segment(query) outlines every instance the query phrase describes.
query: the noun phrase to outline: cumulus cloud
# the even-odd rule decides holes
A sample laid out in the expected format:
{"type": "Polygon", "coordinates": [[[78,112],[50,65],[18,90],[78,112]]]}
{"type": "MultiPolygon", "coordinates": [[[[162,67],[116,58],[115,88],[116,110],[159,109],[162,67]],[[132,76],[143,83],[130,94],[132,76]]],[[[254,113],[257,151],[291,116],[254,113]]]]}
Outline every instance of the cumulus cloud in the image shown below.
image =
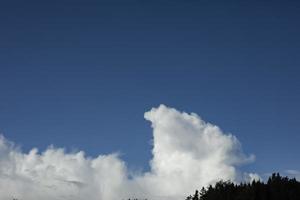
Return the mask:
{"type": "Polygon", "coordinates": [[[150,171],[142,174],[135,175],[129,179],[125,162],[121,160],[117,154],[101,155],[95,158],[86,157],[83,151],[75,153],[66,153],[63,149],[50,147],[40,154],[37,149],[33,149],[28,153],[24,153],[3,137],[0,138],[0,199],[9,199],[13,197],[23,200],[60,200],[64,199],[81,200],[87,199],[94,200],[118,200],[130,197],[136,197],[161,200],[162,199],[182,199],[193,191],[209,184],[213,184],[220,179],[233,181],[250,180],[259,178],[256,174],[240,172],[238,166],[254,161],[254,155],[247,156],[242,152],[241,145],[235,136],[225,133],[217,126],[204,121],[195,113],[180,112],[175,109],[161,105],[157,108],[154,108],[145,113],[144,117],[151,122],[153,130],[153,157],[150,162],[150,171]]]}
{"type": "Polygon", "coordinates": [[[117,199],[117,192],[126,180],[126,168],[124,162],[121,161],[116,154],[107,155],[103,155],[93,159],[85,157],[83,152],[74,153],[74,154],[65,153],[63,149],[58,149],[50,148],[39,155],[37,149],[33,149],[27,154],[22,153],[2,137],[0,141],[0,199],[10,199],[13,197],[20,199],[28,200],[43,199],[47,200],[70,199],[101,199],[117,199]]]}

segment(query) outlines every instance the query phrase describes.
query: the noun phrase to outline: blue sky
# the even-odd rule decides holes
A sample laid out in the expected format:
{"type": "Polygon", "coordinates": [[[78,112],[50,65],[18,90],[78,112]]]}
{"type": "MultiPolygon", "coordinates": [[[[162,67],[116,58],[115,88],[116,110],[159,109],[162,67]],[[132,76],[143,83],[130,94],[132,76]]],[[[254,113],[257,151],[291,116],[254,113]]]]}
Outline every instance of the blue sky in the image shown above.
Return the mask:
{"type": "Polygon", "coordinates": [[[256,162],[246,168],[261,174],[276,171],[283,171],[289,169],[299,169],[300,163],[299,157],[300,71],[299,67],[300,29],[300,3],[296,1],[254,1],[248,2],[220,1],[71,1],[19,1],[0,3],[0,132],[27,151],[33,147],[37,147],[42,150],[51,144],[66,148],[70,151],[82,149],[92,156],[117,151],[123,152],[122,158],[133,168],[147,169],[151,153],[151,145],[152,131],[149,123],[143,119],[144,112],[162,103],[180,110],[199,114],[203,119],[219,126],[226,132],[234,134],[242,143],[244,152],[256,154],[256,162]]]}

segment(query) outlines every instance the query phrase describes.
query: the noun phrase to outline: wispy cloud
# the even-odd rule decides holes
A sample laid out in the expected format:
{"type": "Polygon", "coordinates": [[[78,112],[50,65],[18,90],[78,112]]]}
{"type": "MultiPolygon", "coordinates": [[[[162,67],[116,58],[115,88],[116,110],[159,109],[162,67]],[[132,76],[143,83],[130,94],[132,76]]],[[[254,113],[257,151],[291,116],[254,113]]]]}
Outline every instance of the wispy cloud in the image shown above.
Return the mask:
{"type": "Polygon", "coordinates": [[[298,180],[300,180],[300,171],[298,170],[288,169],[290,170],[286,170],[285,172],[289,177],[296,178],[298,180]]]}

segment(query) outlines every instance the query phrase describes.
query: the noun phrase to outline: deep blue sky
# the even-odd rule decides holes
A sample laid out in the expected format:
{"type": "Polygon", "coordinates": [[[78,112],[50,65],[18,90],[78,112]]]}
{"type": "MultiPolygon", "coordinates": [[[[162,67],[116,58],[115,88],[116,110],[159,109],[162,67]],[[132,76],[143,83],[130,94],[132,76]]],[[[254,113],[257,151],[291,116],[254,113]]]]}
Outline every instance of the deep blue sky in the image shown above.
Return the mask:
{"type": "Polygon", "coordinates": [[[91,157],[101,153],[120,151],[130,167],[147,169],[148,161],[151,157],[151,125],[143,119],[143,113],[151,108],[162,103],[180,110],[197,113],[205,120],[218,125],[226,132],[230,132],[237,136],[246,152],[255,154],[258,160],[246,169],[261,173],[300,168],[300,128],[299,123],[300,103],[300,1],[221,1],[205,0],[117,1],[77,1],[73,0],[29,1],[3,1],[0,5],[0,130],[8,139],[20,144],[26,152],[33,146],[43,150],[50,144],[60,147],[65,147],[70,151],[83,148],[91,157]]]}

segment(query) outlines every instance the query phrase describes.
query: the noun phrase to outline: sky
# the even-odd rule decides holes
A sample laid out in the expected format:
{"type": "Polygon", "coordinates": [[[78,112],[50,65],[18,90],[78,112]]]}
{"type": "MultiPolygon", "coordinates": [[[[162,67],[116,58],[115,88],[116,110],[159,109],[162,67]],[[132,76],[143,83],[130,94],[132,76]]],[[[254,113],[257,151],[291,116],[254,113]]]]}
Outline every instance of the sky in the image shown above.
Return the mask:
{"type": "MultiPolygon", "coordinates": [[[[230,147],[240,146],[238,161],[251,157],[251,163],[240,166],[238,170],[257,174],[263,178],[273,172],[279,172],[299,177],[300,163],[299,157],[300,147],[299,121],[300,109],[300,59],[298,53],[300,49],[300,1],[197,1],[193,0],[131,1],[76,1],[56,0],[48,1],[15,1],[1,2],[0,14],[0,133],[4,136],[3,141],[12,141],[18,148],[12,147],[4,142],[2,148],[25,156],[34,148],[38,148],[40,152],[47,152],[51,148],[64,148],[66,153],[71,155],[81,150],[88,156],[95,158],[99,155],[110,155],[116,151],[119,155],[116,162],[126,163],[127,170],[146,174],[134,177],[136,185],[142,179],[142,185],[150,185],[147,172],[151,176],[164,168],[152,161],[157,160],[155,144],[161,144],[161,139],[155,140],[155,120],[145,114],[153,108],[173,111],[181,117],[193,113],[199,114],[199,120],[217,125],[222,130],[216,132],[222,136],[232,134],[241,145],[229,140],[230,147]]],[[[234,166],[238,163],[226,162],[226,166],[234,166]]],[[[228,157],[236,157],[237,154],[228,153],[228,157]]],[[[195,125],[188,124],[186,132],[195,125]]],[[[203,152],[191,149],[187,152],[203,152]]],[[[160,181],[160,177],[154,177],[155,181],[160,181]]],[[[210,179],[199,184],[210,183],[210,179]]],[[[174,131],[170,129],[166,135],[174,131]]]]}

